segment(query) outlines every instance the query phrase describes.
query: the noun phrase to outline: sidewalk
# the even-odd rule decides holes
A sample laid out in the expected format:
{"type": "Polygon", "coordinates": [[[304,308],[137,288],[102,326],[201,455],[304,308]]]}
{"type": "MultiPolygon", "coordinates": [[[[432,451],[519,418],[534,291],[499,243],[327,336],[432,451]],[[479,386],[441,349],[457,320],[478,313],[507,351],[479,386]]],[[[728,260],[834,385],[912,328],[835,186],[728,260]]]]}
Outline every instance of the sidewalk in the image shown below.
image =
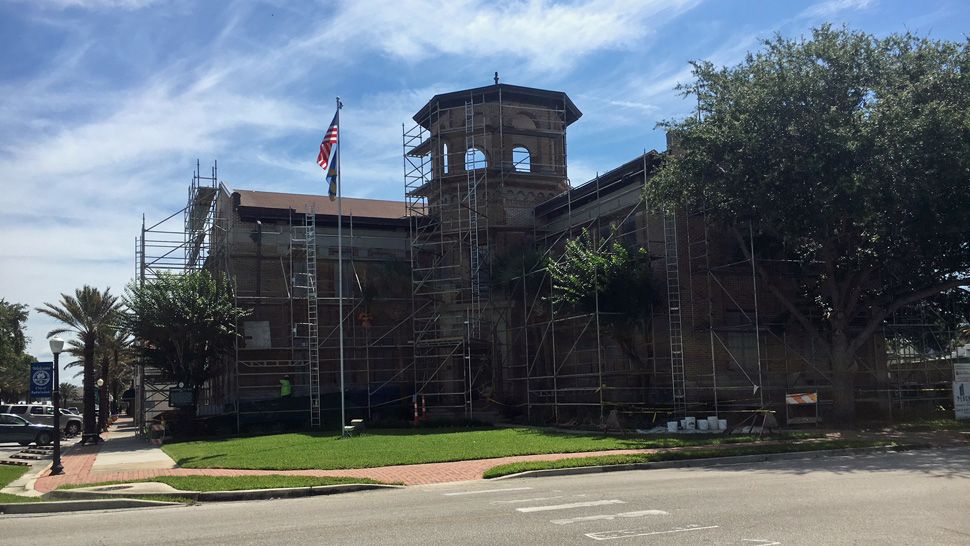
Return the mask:
{"type": "MultiPolygon", "coordinates": [[[[561,454],[528,455],[475,460],[342,470],[251,470],[229,469],[189,469],[177,468],[172,460],[159,448],[136,436],[130,419],[121,420],[104,435],[105,443],[95,446],[75,447],[63,456],[64,474],[59,476],[43,476],[37,479],[34,488],[44,494],[62,485],[111,481],[131,481],[144,480],[159,476],[183,476],[200,475],[215,476],[278,475],[364,477],[388,483],[402,483],[406,485],[431,484],[482,479],[483,472],[493,466],[516,462],[564,459],[606,455],[653,453],[664,449],[618,450],[561,454]]],[[[965,445],[970,439],[970,433],[946,431],[926,432],[903,432],[876,431],[868,432],[833,433],[837,438],[854,439],[890,439],[902,443],[921,443],[935,445],[965,445]]]]}

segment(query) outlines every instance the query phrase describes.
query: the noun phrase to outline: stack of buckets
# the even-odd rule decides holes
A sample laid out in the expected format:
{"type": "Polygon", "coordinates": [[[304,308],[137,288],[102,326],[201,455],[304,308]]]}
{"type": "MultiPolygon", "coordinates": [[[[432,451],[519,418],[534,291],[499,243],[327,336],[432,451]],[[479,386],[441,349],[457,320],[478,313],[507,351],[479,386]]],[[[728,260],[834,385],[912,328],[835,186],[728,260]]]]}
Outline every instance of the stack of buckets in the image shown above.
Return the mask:
{"type": "Polygon", "coordinates": [[[699,421],[694,417],[686,417],[679,421],[671,421],[667,422],[667,426],[668,432],[678,432],[678,426],[680,430],[691,431],[697,430],[702,431],[723,431],[727,430],[727,419],[720,419],[716,416],[710,416],[699,421]]]}

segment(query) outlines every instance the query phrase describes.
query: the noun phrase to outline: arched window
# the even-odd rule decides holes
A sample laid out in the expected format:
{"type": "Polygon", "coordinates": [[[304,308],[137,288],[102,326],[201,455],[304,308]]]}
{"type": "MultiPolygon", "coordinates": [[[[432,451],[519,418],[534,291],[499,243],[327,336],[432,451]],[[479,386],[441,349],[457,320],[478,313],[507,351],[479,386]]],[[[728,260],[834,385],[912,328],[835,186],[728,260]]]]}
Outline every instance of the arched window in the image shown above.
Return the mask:
{"type": "Polygon", "coordinates": [[[449,160],[448,147],[447,143],[443,143],[443,158],[442,165],[443,173],[446,174],[449,172],[449,160]]]}
{"type": "Polygon", "coordinates": [[[512,151],[512,158],[514,170],[517,172],[531,172],[531,154],[527,148],[520,146],[515,146],[512,151]]]}
{"type": "Polygon", "coordinates": [[[467,150],[465,156],[465,170],[472,170],[481,169],[487,167],[486,157],[482,150],[473,147],[467,150]]]}

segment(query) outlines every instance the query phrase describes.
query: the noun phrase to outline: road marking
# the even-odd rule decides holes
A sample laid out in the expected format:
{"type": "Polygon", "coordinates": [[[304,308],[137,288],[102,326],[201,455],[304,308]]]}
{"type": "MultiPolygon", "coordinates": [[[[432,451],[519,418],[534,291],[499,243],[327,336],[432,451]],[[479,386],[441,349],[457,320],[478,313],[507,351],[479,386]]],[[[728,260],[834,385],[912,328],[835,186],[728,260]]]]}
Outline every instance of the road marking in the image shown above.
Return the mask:
{"type": "Polygon", "coordinates": [[[517,488],[513,488],[497,489],[487,490],[469,491],[459,492],[445,493],[442,495],[447,496],[472,495],[502,492],[515,491],[531,490],[531,487],[521,487],[517,488]]]}
{"type": "Polygon", "coordinates": [[[645,510],[641,511],[636,511],[613,514],[609,514],[577,517],[564,519],[553,520],[549,521],[554,524],[563,525],[587,521],[604,520],[612,520],[618,518],[631,518],[647,516],[665,516],[670,514],[668,512],[660,510],[645,510]]]}
{"type": "Polygon", "coordinates": [[[613,500],[605,500],[581,502],[557,505],[527,507],[517,508],[516,510],[522,513],[548,511],[576,508],[598,506],[618,504],[625,504],[623,500],[613,500]]]}
{"type": "Polygon", "coordinates": [[[718,526],[710,526],[700,527],[691,525],[686,527],[680,527],[666,531],[649,531],[642,529],[636,529],[590,533],[584,535],[595,540],[607,540],[667,534],[713,529],[720,527],[718,526]]]}
{"type": "Polygon", "coordinates": [[[763,539],[742,539],[742,542],[749,542],[758,544],[764,546],[778,546],[782,543],[775,541],[763,539]]]}
{"type": "Polygon", "coordinates": [[[491,501],[490,504],[494,505],[511,504],[517,504],[526,502],[530,502],[550,500],[565,498],[570,497],[586,497],[586,494],[578,494],[569,496],[563,495],[547,497],[542,497],[522,499],[508,500],[491,501]]]}

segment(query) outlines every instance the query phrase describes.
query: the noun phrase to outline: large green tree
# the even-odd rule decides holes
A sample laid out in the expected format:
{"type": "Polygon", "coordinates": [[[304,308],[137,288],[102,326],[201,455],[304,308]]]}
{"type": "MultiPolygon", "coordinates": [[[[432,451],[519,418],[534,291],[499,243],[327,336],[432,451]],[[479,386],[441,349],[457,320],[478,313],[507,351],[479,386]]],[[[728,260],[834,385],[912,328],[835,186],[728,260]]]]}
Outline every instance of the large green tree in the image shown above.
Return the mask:
{"type": "Polygon", "coordinates": [[[137,341],[137,350],[148,364],[161,370],[171,379],[197,390],[208,379],[214,366],[231,352],[238,334],[237,321],[248,315],[249,311],[235,305],[232,286],[226,277],[214,277],[208,271],[202,270],[178,275],[164,273],[140,286],[131,283],[126,292],[125,301],[128,310],[125,321],[126,328],[137,341]]]}
{"type": "Polygon", "coordinates": [[[25,323],[28,316],[27,306],[9,302],[0,298],[0,399],[4,400],[17,398],[26,393],[30,362],[36,361],[24,353],[27,341],[24,331],[25,323]]]}
{"type": "Polygon", "coordinates": [[[806,331],[817,336],[830,354],[834,387],[834,410],[837,418],[854,419],[854,384],[858,355],[889,315],[902,308],[970,283],[970,49],[967,43],[940,42],[905,34],[878,38],[868,34],[824,26],[802,39],[773,38],[735,67],[717,67],[707,62],[693,63],[695,82],[681,87],[687,95],[696,95],[699,115],[661,124],[675,135],[675,148],[647,189],[651,197],[666,205],[706,211],[708,219],[732,235],[746,254],[749,221],[755,237],[776,243],[770,257],[797,260],[800,269],[784,277],[758,263],[759,276],[765,285],[806,331]]]}
{"type": "Polygon", "coordinates": [[[68,332],[75,333],[82,347],[83,366],[83,411],[84,433],[83,442],[97,439],[95,412],[95,351],[98,338],[105,329],[118,322],[120,305],[117,296],[110,294],[110,287],[103,291],[86,285],[76,290],[74,296],[62,294],[59,304],[45,303],[43,307],[35,309],[40,313],[48,315],[65,324],[65,327],[52,330],[48,336],[68,332]]]}

